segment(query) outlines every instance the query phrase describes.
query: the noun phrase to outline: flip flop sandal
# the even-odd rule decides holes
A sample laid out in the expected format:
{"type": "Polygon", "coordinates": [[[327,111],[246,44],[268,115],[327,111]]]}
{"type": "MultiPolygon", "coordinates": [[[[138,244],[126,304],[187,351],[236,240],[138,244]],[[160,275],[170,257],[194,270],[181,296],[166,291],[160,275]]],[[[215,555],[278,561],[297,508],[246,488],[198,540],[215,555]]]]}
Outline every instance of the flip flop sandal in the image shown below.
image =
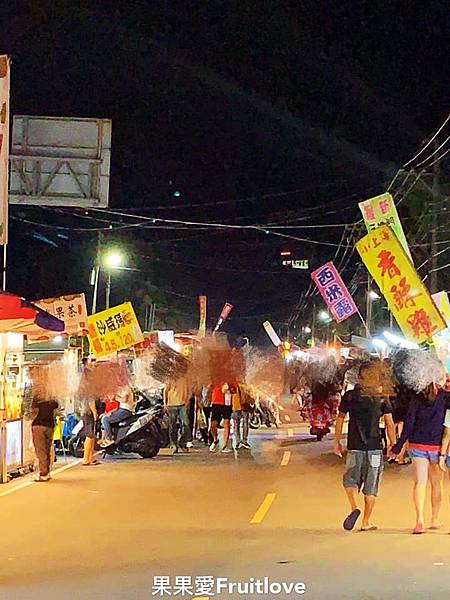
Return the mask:
{"type": "Polygon", "coordinates": [[[375,531],[379,529],[378,528],[376,525],[372,525],[368,527],[362,527],[361,530],[363,532],[371,531],[375,531]]]}
{"type": "Polygon", "coordinates": [[[353,510],[346,518],[343,523],[343,528],[347,531],[351,531],[354,527],[361,513],[361,511],[358,507],[357,509],[353,510]]]}
{"type": "Polygon", "coordinates": [[[416,527],[412,532],[413,535],[417,535],[424,534],[426,531],[424,527],[423,526],[421,527],[416,527]]]}
{"type": "Polygon", "coordinates": [[[442,524],[438,524],[440,525],[431,525],[429,528],[429,530],[440,530],[442,528],[442,524]]]}

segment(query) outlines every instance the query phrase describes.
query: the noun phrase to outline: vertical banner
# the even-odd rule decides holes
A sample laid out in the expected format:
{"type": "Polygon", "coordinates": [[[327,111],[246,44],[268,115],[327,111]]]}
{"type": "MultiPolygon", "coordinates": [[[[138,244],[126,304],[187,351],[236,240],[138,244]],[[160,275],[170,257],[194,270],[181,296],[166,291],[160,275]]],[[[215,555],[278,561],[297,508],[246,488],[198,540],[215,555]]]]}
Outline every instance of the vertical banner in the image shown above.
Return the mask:
{"type": "Polygon", "coordinates": [[[203,295],[199,297],[199,320],[198,337],[205,337],[206,333],[207,309],[207,297],[203,295]]]}
{"type": "Polygon", "coordinates": [[[449,298],[446,291],[442,291],[431,295],[434,301],[440,312],[446,322],[448,327],[450,328],[450,303],[449,298]]]}
{"type": "Polygon", "coordinates": [[[8,56],[4,55],[0,55],[0,244],[5,245],[8,241],[8,205],[9,183],[9,106],[10,82],[10,61],[8,56]]]}
{"type": "Polygon", "coordinates": [[[445,322],[400,242],[391,228],[386,225],[382,225],[357,242],[356,248],[368,270],[376,282],[396,320],[406,338],[420,344],[428,340],[437,333],[446,328],[445,322]]]}
{"type": "Polygon", "coordinates": [[[224,321],[227,319],[232,309],[233,309],[233,305],[229,303],[225,303],[217,323],[214,329],[214,332],[216,332],[224,321]]]}
{"type": "Polygon", "coordinates": [[[350,293],[342,280],[333,263],[329,262],[318,269],[314,271],[311,275],[336,322],[338,323],[359,312],[357,307],[350,293]]]}
{"type": "Polygon", "coordinates": [[[266,332],[273,344],[277,347],[278,347],[283,343],[274,329],[270,321],[266,321],[262,324],[266,332]]]}
{"type": "Polygon", "coordinates": [[[369,233],[383,224],[391,227],[410,259],[411,255],[398,213],[393,199],[390,193],[386,193],[359,203],[359,207],[363,216],[366,227],[369,233]]]}

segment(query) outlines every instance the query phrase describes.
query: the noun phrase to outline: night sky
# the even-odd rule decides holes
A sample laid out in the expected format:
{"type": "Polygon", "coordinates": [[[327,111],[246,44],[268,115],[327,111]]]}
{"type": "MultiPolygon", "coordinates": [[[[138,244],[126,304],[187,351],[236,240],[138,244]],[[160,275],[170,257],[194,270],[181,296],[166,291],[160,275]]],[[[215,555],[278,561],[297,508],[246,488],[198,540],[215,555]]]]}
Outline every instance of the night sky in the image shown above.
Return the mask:
{"type": "MultiPolygon", "coordinates": [[[[3,1],[0,52],[13,56],[11,114],[45,115],[112,118],[113,124],[110,207],[123,213],[214,223],[304,225],[352,223],[360,218],[357,202],[383,192],[399,167],[411,157],[448,114],[450,36],[448,3],[441,1],[380,2],[310,1],[301,2],[192,0],[83,2],[3,1]]],[[[160,325],[187,329],[197,326],[197,294],[207,293],[212,326],[224,301],[235,303],[235,312],[226,327],[231,333],[256,335],[267,317],[284,333],[287,321],[310,281],[308,272],[290,271],[280,265],[279,251],[289,248],[297,258],[308,258],[313,268],[334,257],[338,243],[345,238],[342,227],[278,230],[320,243],[292,241],[255,231],[155,227],[118,233],[113,226],[134,221],[117,215],[11,207],[9,289],[31,298],[78,291],[90,292],[89,281],[97,235],[77,229],[113,225],[104,237],[126,249],[129,265],[139,270],[114,276],[113,302],[131,297],[141,315],[147,302],[156,301],[160,325]],[[21,217],[43,224],[39,227],[22,223],[21,217]]],[[[342,246],[336,259],[345,266],[344,279],[362,287],[364,277],[355,279],[356,255],[344,256],[342,246]]]]}

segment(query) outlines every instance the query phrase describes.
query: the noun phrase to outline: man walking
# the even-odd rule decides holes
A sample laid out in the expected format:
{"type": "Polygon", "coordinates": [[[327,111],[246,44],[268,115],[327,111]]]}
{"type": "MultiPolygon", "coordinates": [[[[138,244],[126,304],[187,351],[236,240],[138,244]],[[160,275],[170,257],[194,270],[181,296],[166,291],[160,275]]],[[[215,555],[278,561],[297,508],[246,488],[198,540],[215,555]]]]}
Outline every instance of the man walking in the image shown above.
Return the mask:
{"type": "Polygon", "coordinates": [[[168,411],[169,421],[169,437],[171,445],[174,450],[174,454],[178,453],[180,448],[185,452],[188,452],[187,443],[189,436],[189,421],[187,407],[192,391],[185,376],[181,376],[169,382],[164,391],[164,401],[168,411]],[[178,423],[181,427],[181,432],[178,436],[178,423]]]}
{"type": "Polygon", "coordinates": [[[232,411],[231,398],[231,394],[229,390],[228,384],[217,384],[213,389],[212,394],[211,417],[211,433],[213,437],[213,441],[210,446],[210,451],[215,452],[219,446],[218,427],[223,418],[223,446],[221,452],[224,453],[228,453],[232,452],[228,445],[230,434],[230,422],[232,411]]]}
{"type": "Polygon", "coordinates": [[[379,424],[380,418],[384,419],[390,447],[395,443],[395,428],[392,416],[392,408],[388,398],[382,395],[382,390],[372,383],[377,379],[377,364],[365,363],[359,369],[359,383],[355,389],[344,394],[335,427],[335,453],[342,458],[342,447],[341,442],[344,420],[347,413],[349,414],[347,445],[346,471],[343,478],[343,484],[351,507],[351,511],[344,521],[342,526],[349,531],[353,529],[361,513],[358,504],[359,490],[364,494],[364,511],[361,531],[368,531],[378,529],[371,521],[371,517],[379,490],[383,467],[382,437],[379,424]]]}

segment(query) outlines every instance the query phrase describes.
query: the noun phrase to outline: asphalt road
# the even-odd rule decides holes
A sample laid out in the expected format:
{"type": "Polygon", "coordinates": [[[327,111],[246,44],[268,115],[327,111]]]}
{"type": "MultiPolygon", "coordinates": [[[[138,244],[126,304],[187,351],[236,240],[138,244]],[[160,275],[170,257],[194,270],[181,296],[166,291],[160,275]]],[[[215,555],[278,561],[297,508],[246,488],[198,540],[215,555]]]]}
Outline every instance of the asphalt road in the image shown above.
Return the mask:
{"type": "Polygon", "coordinates": [[[59,464],[51,483],[33,483],[25,478],[0,488],[1,527],[0,544],[0,599],[17,600],[52,599],[146,599],[171,596],[152,595],[155,576],[170,576],[173,593],[176,576],[208,576],[228,578],[230,582],[248,582],[250,578],[289,583],[305,582],[305,594],[287,593],[239,594],[237,589],[217,595],[202,593],[200,598],[258,598],[357,599],[436,600],[450,597],[450,510],[447,483],[442,517],[447,529],[418,536],[409,534],[413,523],[410,467],[387,467],[374,519],[381,529],[375,532],[344,532],[340,526],[348,508],[341,485],[342,463],[331,452],[331,440],[318,443],[310,439],[304,425],[296,424],[294,414],[284,410],[282,416],[294,419],[278,430],[262,428],[251,439],[253,450],[236,456],[211,454],[199,445],[188,455],[160,455],[151,461],[131,458],[108,459],[98,467],[59,464]]]}

